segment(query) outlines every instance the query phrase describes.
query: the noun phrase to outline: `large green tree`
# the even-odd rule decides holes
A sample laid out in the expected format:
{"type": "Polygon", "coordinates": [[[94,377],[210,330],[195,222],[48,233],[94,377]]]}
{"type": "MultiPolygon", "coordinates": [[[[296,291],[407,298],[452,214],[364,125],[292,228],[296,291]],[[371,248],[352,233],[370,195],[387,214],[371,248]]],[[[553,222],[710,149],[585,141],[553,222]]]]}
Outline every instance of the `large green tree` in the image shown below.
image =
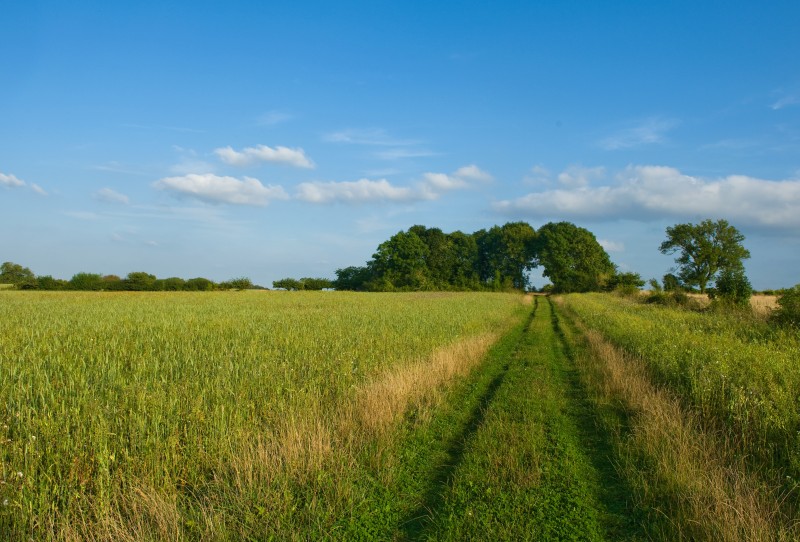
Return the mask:
{"type": "Polygon", "coordinates": [[[35,275],[30,269],[19,264],[11,262],[4,262],[0,267],[0,284],[13,284],[19,286],[35,283],[35,275]]]}
{"type": "Polygon", "coordinates": [[[551,222],[538,229],[535,245],[534,265],[543,267],[543,275],[549,278],[556,292],[578,292],[602,290],[615,275],[615,267],[606,252],[590,231],[568,222],[551,222]]]}
{"type": "Polygon", "coordinates": [[[499,226],[494,226],[488,230],[481,230],[475,233],[478,250],[478,270],[481,280],[487,283],[493,283],[494,288],[509,287],[524,290],[528,284],[528,272],[533,266],[534,249],[537,233],[530,225],[524,222],[512,222],[499,226]]]}
{"type": "Polygon", "coordinates": [[[743,270],[743,260],[750,257],[749,251],[743,247],[744,236],[724,219],[714,221],[707,219],[698,224],[686,223],[668,227],[666,231],[667,238],[660,246],[660,251],[665,254],[678,254],[675,260],[678,265],[678,276],[684,284],[698,287],[701,293],[705,293],[710,282],[714,281],[722,271],[732,272],[743,270]]]}
{"type": "Polygon", "coordinates": [[[404,290],[411,290],[430,289],[430,272],[427,265],[430,250],[418,235],[412,231],[405,232],[401,231],[379,246],[371,263],[380,282],[378,289],[385,290],[399,289],[404,290]]]}

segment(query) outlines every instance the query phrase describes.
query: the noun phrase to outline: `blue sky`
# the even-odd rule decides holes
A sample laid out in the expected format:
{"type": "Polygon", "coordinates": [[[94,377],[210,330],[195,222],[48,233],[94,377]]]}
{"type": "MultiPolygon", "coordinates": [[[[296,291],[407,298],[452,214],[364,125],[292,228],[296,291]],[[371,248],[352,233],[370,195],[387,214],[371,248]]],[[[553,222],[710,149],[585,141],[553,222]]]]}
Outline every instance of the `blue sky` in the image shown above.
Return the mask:
{"type": "Polygon", "coordinates": [[[207,277],[218,281],[245,275],[263,286],[285,276],[333,276],[336,268],[364,264],[381,241],[415,224],[469,232],[520,219],[537,228],[548,221],[567,220],[592,230],[621,269],[660,278],[675,262],[657,251],[669,224],[724,218],[742,231],[752,255],[746,267],[755,288],[785,287],[800,282],[800,4],[796,2],[304,2],[30,2],[4,3],[0,24],[0,200],[0,260],[22,263],[38,274],[67,278],[80,271],[123,275],[140,269],[160,276],[207,277]]]}

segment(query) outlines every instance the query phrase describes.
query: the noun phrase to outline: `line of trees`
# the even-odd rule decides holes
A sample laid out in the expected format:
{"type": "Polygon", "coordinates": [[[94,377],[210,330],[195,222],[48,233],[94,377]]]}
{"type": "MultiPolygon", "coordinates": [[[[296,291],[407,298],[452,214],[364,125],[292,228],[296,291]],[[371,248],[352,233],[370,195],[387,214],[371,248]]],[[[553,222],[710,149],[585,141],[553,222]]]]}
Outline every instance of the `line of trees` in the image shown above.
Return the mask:
{"type": "Polygon", "coordinates": [[[5,262],[0,267],[0,284],[9,284],[18,289],[33,290],[68,290],[91,291],[205,291],[239,289],[261,289],[245,276],[218,283],[203,277],[184,279],[178,277],[160,278],[145,272],[132,272],[123,278],[116,275],[105,275],[83,272],[75,274],[70,280],[58,279],[48,275],[38,277],[28,268],[12,262],[5,262]]]}
{"type": "Polygon", "coordinates": [[[544,275],[550,279],[553,292],[578,292],[610,289],[622,284],[632,282],[639,286],[645,284],[636,273],[619,273],[607,254],[591,232],[568,222],[549,223],[536,230],[525,222],[511,222],[469,234],[461,232],[445,233],[438,229],[417,225],[396,234],[380,245],[370,261],[363,266],[353,266],[337,270],[333,285],[338,290],[375,291],[432,290],[477,290],[500,291],[529,289],[529,271],[542,266],[544,275]]]}

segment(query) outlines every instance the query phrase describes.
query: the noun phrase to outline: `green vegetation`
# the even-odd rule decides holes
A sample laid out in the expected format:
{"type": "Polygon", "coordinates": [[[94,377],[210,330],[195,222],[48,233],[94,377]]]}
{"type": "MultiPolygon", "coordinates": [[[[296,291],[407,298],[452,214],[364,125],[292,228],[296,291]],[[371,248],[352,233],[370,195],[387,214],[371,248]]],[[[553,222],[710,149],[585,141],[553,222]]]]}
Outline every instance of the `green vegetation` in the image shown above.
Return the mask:
{"type": "Polygon", "coordinates": [[[670,389],[706,424],[724,432],[747,458],[754,470],[771,472],[770,480],[793,492],[795,480],[800,480],[800,452],[797,429],[800,425],[800,375],[795,368],[800,355],[800,338],[790,329],[776,328],[757,318],[740,313],[703,312],[667,309],[614,297],[591,294],[567,297],[565,303],[588,327],[597,330],[621,349],[644,360],[653,381],[670,389]]]}
{"type": "Polygon", "coordinates": [[[447,234],[438,229],[417,225],[396,234],[379,246],[372,259],[364,267],[350,267],[336,270],[335,289],[365,291],[456,290],[523,291],[529,287],[527,272],[539,266],[544,267],[544,274],[553,282],[553,290],[560,292],[601,290],[613,287],[616,271],[607,254],[590,231],[567,222],[545,224],[537,231],[525,222],[514,222],[469,234],[458,231],[447,234]]]}
{"type": "Polygon", "coordinates": [[[5,292],[0,307],[0,402],[3,406],[0,422],[0,532],[10,539],[244,539],[308,539],[334,535],[371,521],[384,527],[416,504],[400,500],[387,512],[368,503],[396,500],[385,488],[404,490],[392,482],[401,462],[395,439],[406,415],[427,419],[451,381],[472,370],[495,338],[528,311],[518,297],[501,294],[394,294],[235,293],[210,296],[198,294],[139,293],[5,292]]]}
{"type": "Polygon", "coordinates": [[[699,287],[701,293],[705,293],[708,284],[716,278],[720,272],[737,272],[743,269],[742,260],[750,257],[749,251],[743,247],[744,236],[734,227],[724,220],[711,221],[707,219],[698,224],[680,224],[666,228],[667,238],[660,246],[660,251],[665,254],[679,254],[675,261],[679,266],[678,278],[686,285],[699,287]]]}

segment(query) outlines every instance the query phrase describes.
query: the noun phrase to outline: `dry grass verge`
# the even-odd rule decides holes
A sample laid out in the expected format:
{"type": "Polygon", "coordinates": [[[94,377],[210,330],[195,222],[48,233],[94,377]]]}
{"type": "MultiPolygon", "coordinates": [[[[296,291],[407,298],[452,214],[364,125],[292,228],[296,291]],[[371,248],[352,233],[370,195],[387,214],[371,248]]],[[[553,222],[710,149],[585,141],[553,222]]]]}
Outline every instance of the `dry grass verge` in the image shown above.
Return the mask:
{"type": "Polygon", "coordinates": [[[746,471],[743,458],[738,456],[736,447],[722,434],[709,432],[668,393],[654,386],[649,379],[643,362],[618,350],[595,331],[579,328],[586,339],[587,350],[578,360],[594,400],[606,414],[604,418],[615,435],[620,470],[637,493],[640,507],[646,510],[662,525],[652,535],[658,539],[733,541],[744,540],[798,540],[800,529],[781,509],[780,497],[774,489],[746,471]]]}

